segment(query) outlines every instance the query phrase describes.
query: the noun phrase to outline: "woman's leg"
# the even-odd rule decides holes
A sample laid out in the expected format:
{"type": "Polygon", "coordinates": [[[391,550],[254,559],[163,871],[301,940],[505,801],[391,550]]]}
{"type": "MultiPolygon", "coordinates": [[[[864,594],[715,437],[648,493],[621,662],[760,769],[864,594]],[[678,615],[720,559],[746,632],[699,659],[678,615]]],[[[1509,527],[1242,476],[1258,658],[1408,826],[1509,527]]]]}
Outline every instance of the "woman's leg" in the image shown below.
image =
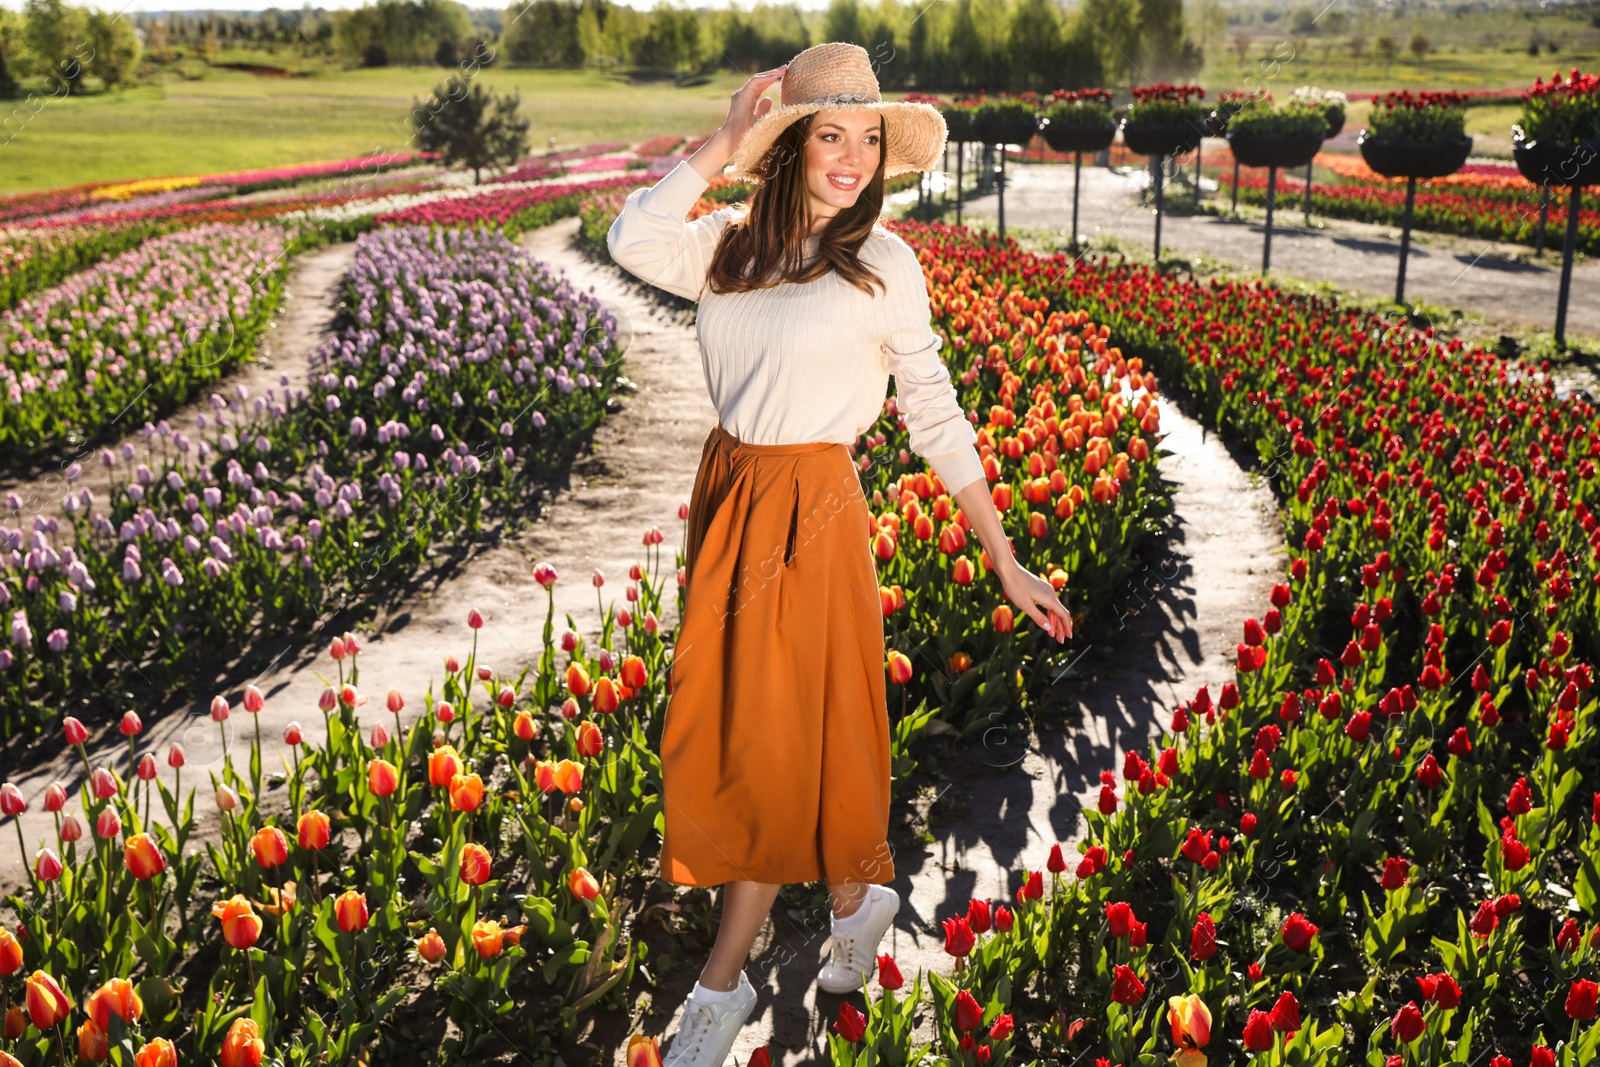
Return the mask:
{"type": "Polygon", "coordinates": [[[731,991],[737,988],[739,975],[748,958],[751,949],[774,903],[781,885],[748,881],[730,881],[722,886],[721,916],[713,950],[699,977],[699,981],[709,989],[720,991],[731,991]]]}
{"type": "Polygon", "coordinates": [[[855,912],[865,900],[867,889],[866,882],[850,881],[838,885],[828,884],[833,918],[842,920],[855,912]]]}

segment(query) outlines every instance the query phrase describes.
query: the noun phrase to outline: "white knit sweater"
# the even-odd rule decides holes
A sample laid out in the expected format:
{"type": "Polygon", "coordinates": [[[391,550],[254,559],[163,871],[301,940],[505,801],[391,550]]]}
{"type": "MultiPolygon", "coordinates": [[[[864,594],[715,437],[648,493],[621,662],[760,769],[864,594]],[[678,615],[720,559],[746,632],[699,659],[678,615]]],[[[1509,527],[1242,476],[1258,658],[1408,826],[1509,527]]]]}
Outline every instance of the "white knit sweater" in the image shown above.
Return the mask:
{"type": "MultiPolygon", "coordinates": [[[[951,494],[985,477],[975,442],[977,433],[962,409],[941,354],[942,340],[931,328],[927,287],[920,263],[904,240],[879,225],[862,246],[859,258],[884,280],[886,291],[868,294],[831,272],[808,284],[785,283],[744,293],[716,294],[706,286],[706,275],[719,238],[737,210],[727,206],[689,223],[685,218],[709,183],[685,160],[652,187],[633,191],[607,234],[612,259],[644,281],[698,303],[697,332],[707,386],[723,427],[741,441],[753,444],[793,444],[820,441],[853,444],[880,416],[890,374],[895,377],[897,405],[909,434],[911,449],[925,459],[951,494]]],[[[820,238],[807,239],[807,252],[814,252],[820,238]]]]}

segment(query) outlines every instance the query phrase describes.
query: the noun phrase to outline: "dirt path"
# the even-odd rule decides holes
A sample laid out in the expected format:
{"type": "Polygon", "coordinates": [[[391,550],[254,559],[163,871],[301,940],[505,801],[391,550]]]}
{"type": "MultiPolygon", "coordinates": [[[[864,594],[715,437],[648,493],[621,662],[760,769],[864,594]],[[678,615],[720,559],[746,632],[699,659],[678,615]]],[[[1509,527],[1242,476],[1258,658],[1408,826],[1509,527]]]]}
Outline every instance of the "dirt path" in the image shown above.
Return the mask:
{"type": "MultiPolygon", "coordinates": [[[[1553,331],[1559,288],[1560,245],[1548,246],[1542,261],[1534,259],[1531,247],[1414,231],[1408,260],[1406,294],[1410,299],[1468,310],[1509,328],[1553,331]]],[[[1305,228],[1298,197],[1284,195],[1275,210],[1270,273],[1390,298],[1394,295],[1400,242],[1398,227],[1312,216],[1312,228],[1305,228]]],[[[1154,210],[1136,202],[1143,177],[1085,164],[1082,169],[1079,230],[1086,237],[1112,236],[1150,251],[1154,234],[1154,210]]],[[[1203,215],[1162,215],[1162,250],[1199,252],[1249,272],[1260,272],[1265,227],[1259,208],[1242,220],[1203,215]]],[[[1007,163],[1006,226],[1057,231],[1064,241],[1072,222],[1072,166],[1007,163]]],[[[1600,262],[1590,261],[1574,264],[1567,324],[1568,339],[1600,338],[1600,262]]],[[[963,203],[963,218],[997,218],[997,198],[992,193],[963,203]]],[[[1227,192],[1207,193],[1210,203],[1227,208],[1227,192]]]]}

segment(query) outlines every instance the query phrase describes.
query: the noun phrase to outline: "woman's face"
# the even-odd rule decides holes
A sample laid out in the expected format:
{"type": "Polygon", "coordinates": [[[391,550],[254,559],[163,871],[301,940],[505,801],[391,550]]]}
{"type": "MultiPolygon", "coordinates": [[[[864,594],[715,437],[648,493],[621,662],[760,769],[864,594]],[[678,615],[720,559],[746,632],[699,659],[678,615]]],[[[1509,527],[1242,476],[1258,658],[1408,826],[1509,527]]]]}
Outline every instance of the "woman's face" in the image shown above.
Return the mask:
{"type": "Polygon", "coordinates": [[[819,232],[837,212],[852,206],[877,169],[882,151],[881,115],[873,110],[844,109],[833,111],[819,111],[813,118],[805,146],[805,169],[807,197],[815,232],[819,232]]]}

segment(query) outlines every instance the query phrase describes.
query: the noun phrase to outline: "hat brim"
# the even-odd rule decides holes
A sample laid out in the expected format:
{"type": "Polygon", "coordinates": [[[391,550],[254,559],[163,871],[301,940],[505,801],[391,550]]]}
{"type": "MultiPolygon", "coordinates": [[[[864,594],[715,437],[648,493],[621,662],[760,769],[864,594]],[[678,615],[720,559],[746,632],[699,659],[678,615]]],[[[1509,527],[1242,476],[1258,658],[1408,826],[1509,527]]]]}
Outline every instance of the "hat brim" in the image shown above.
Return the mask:
{"type": "Polygon", "coordinates": [[[809,103],[774,108],[752,125],[736,149],[728,175],[733,178],[762,180],[756,168],[781,133],[791,124],[804,116],[825,110],[868,110],[881,112],[885,119],[886,138],[885,179],[906,173],[933,170],[946,145],[948,130],[942,112],[928,104],[899,101],[883,102],[840,105],[809,103]]]}

